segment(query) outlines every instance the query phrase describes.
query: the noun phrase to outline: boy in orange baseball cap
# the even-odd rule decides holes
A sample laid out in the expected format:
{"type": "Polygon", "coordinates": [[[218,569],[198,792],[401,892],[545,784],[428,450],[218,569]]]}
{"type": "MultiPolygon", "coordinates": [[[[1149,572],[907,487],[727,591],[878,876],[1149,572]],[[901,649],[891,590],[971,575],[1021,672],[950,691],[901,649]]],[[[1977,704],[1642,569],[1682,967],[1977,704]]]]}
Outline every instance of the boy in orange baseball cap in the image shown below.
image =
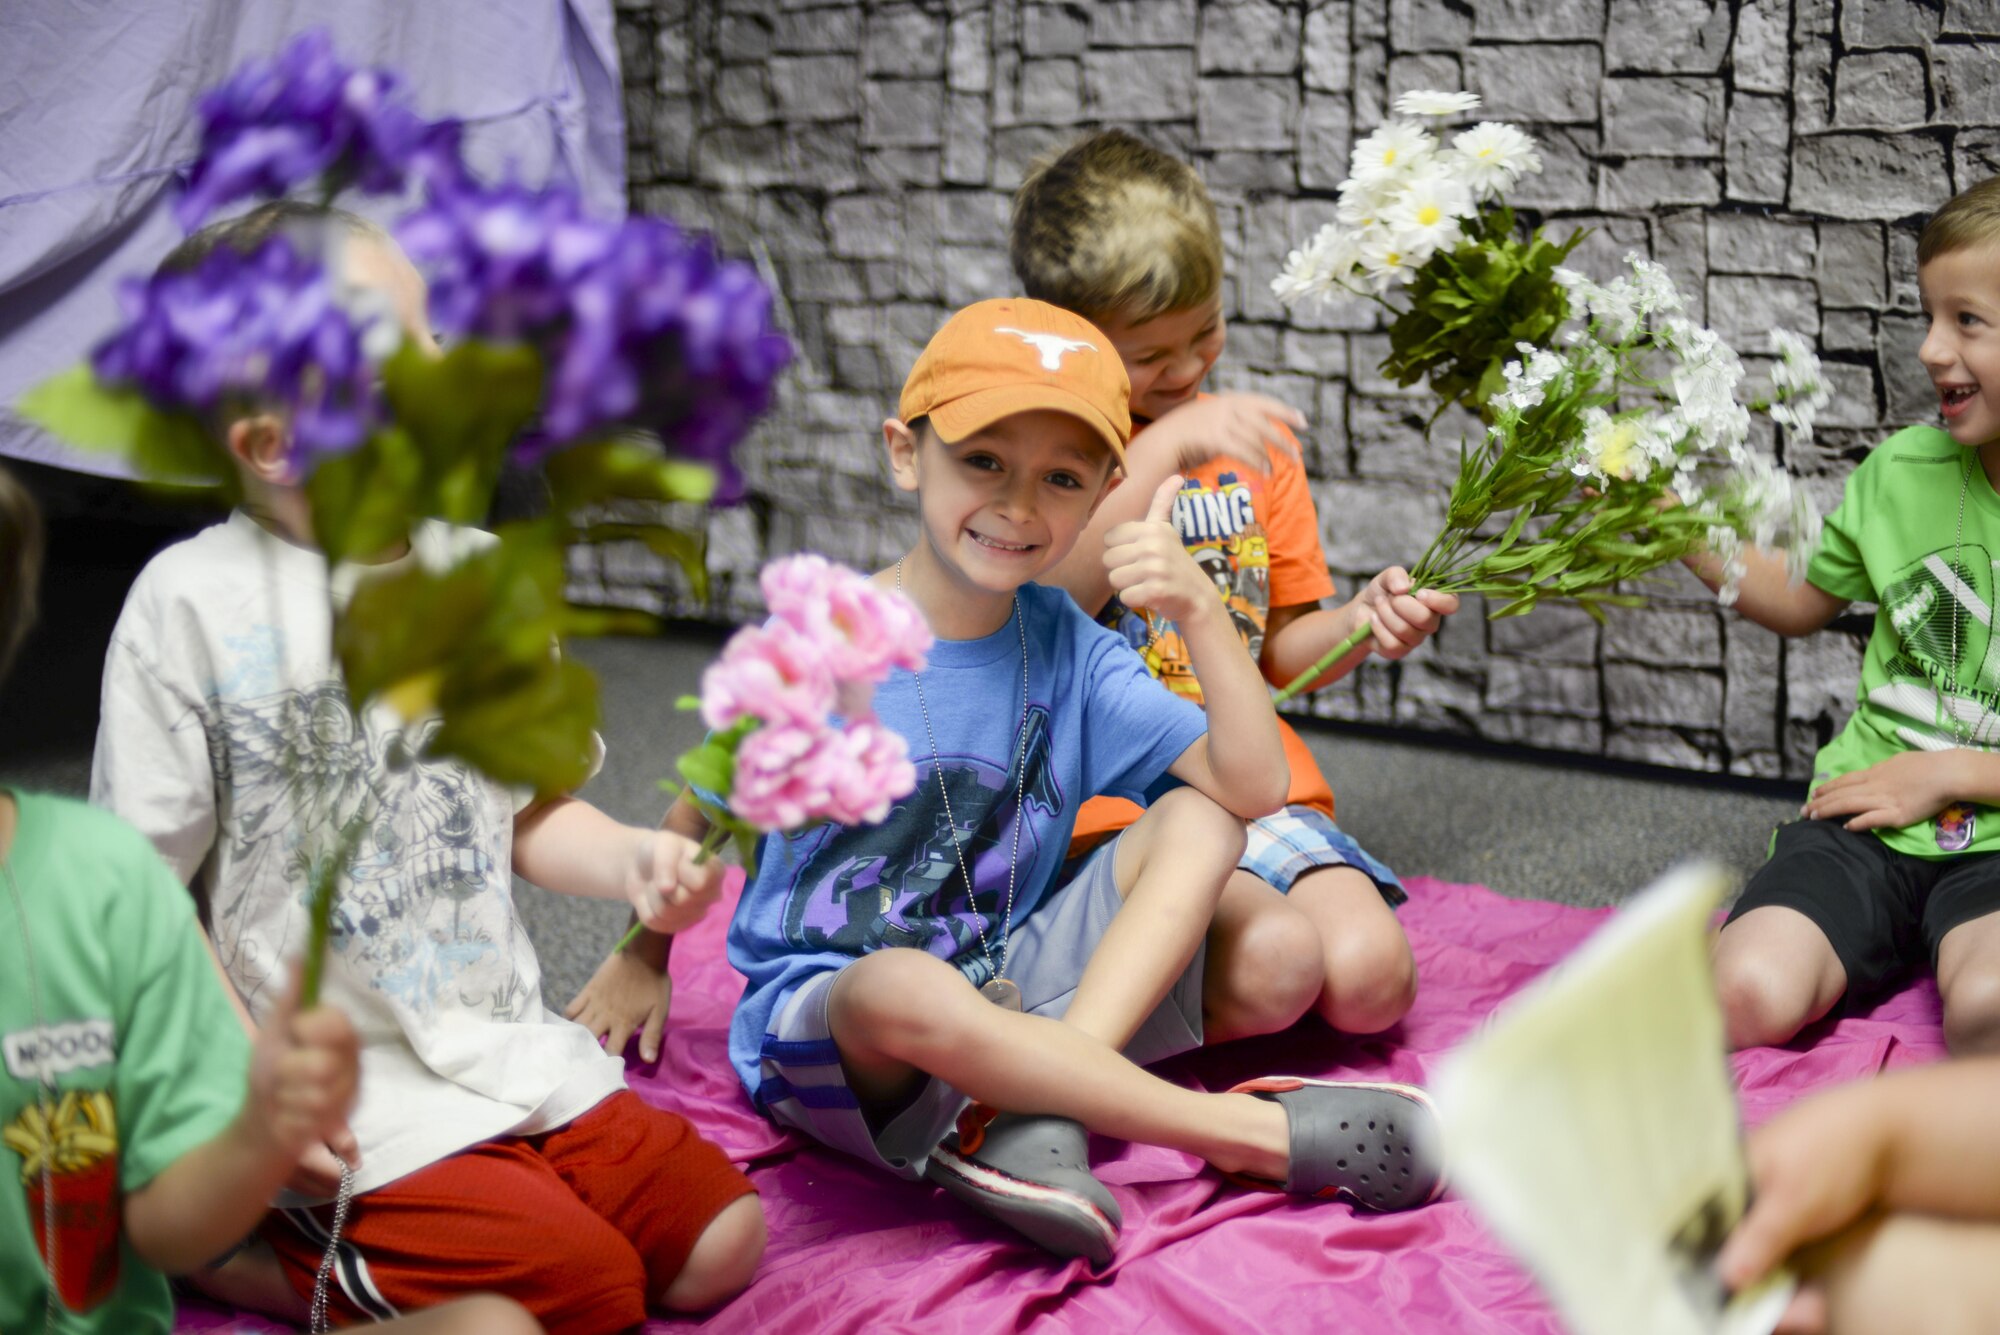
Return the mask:
{"type": "MultiPolygon", "coordinates": [[[[1406,1086],[1339,1086],[1280,1076],[1221,1094],[1188,1091],[1140,1068],[1201,1043],[1203,941],[1218,896],[1245,843],[1243,822],[1283,803],[1289,775],[1269,695],[1220,601],[1168,521],[1179,478],[1162,483],[1145,517],[1110,530],[1103,559],[1119,596],[1180,624],[1207,697],[1207,713],[1155,682],[1119,636],[1093,623],[1064,591],[1031,582],[1064,558],[1119,475],[1130,427],[1127,378],[1111,340],[1084,318],[1034,300],[980,302],[954,315],[921,354],[883,431],[893,484],[917,495],[920,533],[910,551],[874,579],[914,599],[938,638],[924,670],[893,675],[874,698],[879,718],[907,738],[918,785],[877,827],[817,827],[764,849],[730,930],[729,959],[749,980],[731,1029],[731,1059],[756,1104],[775,1120],[907,1178],[926,1178],[1058,1254],[1109,1260],[1121,1219],[1117,1200],[1088,1170],[1086,1130],[1188,1150],[1251,1183],[1396,1209],[1429,1201],[1439,1188],[1428,1103],[1406,1086]],[[1078,806],[1101,792],[1150,803],[1145,816],[1076,865],[1063,865],[1078,806]],[[1392,1172],[1369,1183],[1359,1175],[1393,1159],[1392,1172]]],[[[667,822],[686,835],[700,833],[699,814],[678,804],[667,822]]]]}

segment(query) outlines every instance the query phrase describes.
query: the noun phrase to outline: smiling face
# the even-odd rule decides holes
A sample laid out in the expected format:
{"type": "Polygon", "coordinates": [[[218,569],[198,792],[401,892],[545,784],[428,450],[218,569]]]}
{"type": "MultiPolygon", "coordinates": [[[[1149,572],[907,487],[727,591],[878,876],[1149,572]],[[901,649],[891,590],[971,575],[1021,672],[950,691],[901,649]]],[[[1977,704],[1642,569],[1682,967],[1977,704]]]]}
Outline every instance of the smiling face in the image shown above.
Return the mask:
{"type": "Polygon", "coordinates": [[[1929,328],[1918,354],[1939,393],[1944,427],[1963,446],[1976,447],[2000,442],[2000,243],[1989,243],[1940,253],[1919,267],[1919,287],[1929,328]]]}
{"type": "Polygon", "coordinates": [[[1225,347],[1226,333],[1219,292],[1206,303],[1130,322],[1122,314],[1098,321],[1117,348],[1131,384],[1131,416],[1150,422],[1193,398],[1225,347]]]}
{"type": "Polygon", "coordinates": [[[928,424],[914,437],[901,421],[884,424],[893,474],[900,489],[917,492],[924,539],[915,554],[916,564],[944,577],[943,596],[979,602],[985,596],[1002,601],[1067,555],[1104,493],[1112,470],[1112,455],[1096,431],[1077,417],[1053,410],[1039,409],[1012,414],[955,442],[944,442],[928,424]]]}

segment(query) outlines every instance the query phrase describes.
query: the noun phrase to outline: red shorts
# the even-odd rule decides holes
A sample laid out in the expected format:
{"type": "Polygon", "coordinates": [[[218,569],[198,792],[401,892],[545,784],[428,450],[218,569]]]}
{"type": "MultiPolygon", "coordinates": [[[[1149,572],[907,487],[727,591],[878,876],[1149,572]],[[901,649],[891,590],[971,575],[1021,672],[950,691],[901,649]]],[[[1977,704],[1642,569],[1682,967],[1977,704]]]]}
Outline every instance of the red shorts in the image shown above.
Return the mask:
{"type": "MultiPolygon", "coordinates": [[[[635,1328],[679,1273],[699,1237],[726,1205],[755,1190],[747,1178],[680,1115],[650,1107],[630,1092],[620,1090],[568,1125],[546,1134],[485,1142],[352,1199],[329,1289],[329,1309],[337,1325],[379,1320],[485,1290],[505,1295],[528,1307],[552,1335],[596,1335],[635,1328]]],[[[295,1289],[309,1300],[325,1248],[334,1207],[275,1211],[263,1229],[295,1289]]]]}

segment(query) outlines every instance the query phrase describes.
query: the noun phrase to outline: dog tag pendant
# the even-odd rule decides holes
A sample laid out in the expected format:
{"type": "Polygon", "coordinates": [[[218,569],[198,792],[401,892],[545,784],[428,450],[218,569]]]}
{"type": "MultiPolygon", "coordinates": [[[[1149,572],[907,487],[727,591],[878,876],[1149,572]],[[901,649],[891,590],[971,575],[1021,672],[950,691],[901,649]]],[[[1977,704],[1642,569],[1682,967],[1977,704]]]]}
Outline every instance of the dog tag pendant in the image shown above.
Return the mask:
{"type": "Polygon", "coordinates": [[[981,995],[991,1002],[1007,1010],[1019,1012],[1023,1009],[1022,998],[1019,988],[1012,980],[1002,977],[989,980],[979,988],[981,995]]]}

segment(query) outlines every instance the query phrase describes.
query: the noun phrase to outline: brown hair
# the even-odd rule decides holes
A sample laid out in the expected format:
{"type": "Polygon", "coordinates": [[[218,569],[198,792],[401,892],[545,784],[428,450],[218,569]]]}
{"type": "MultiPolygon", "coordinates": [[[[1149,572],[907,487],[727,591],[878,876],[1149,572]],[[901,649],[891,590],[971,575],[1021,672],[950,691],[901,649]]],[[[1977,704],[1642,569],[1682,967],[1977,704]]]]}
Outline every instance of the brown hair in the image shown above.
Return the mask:
{"type": "Polygon", "coordinates": [[[44,541],[42,518],[32,496],[11,473],[0,467],[0,679],[4,679],[25,636],[35,620],[44,541]]]}
{"type": "Polygon", "coordinates": [[[1952,198],[1929,219],[1919,237],[1917,259],[1920,265],[1948,252],[2000,242],[2000,176],[1994,176],[1969,187],[1952,198]]]}
{"type": "Polygon", "coordinates": [[[354,213],[333,206],[288,199],[270,201],[240,215],[210,224],[189,235],[158,264],[160,274],[192,271],[217,250],[227,247],[247,254],[275,235],[284,235],[308,253],[318,253],[321,234],[333,228],[375,240],[388,240],[388,234],[378,225],[354,213]]]}
{"type": "Polygon", "coordinates": [[[1096,319],[1119,316],[1135,322],[1200,305],[1220,292],[1223,266],[1222,244],[1214,204],[1192,166],[1120,130],[1091,134],[1055,156],[1036,163],[1014,196],[1009,241],[1010,261],[1027,295],[1096,319]]]}

